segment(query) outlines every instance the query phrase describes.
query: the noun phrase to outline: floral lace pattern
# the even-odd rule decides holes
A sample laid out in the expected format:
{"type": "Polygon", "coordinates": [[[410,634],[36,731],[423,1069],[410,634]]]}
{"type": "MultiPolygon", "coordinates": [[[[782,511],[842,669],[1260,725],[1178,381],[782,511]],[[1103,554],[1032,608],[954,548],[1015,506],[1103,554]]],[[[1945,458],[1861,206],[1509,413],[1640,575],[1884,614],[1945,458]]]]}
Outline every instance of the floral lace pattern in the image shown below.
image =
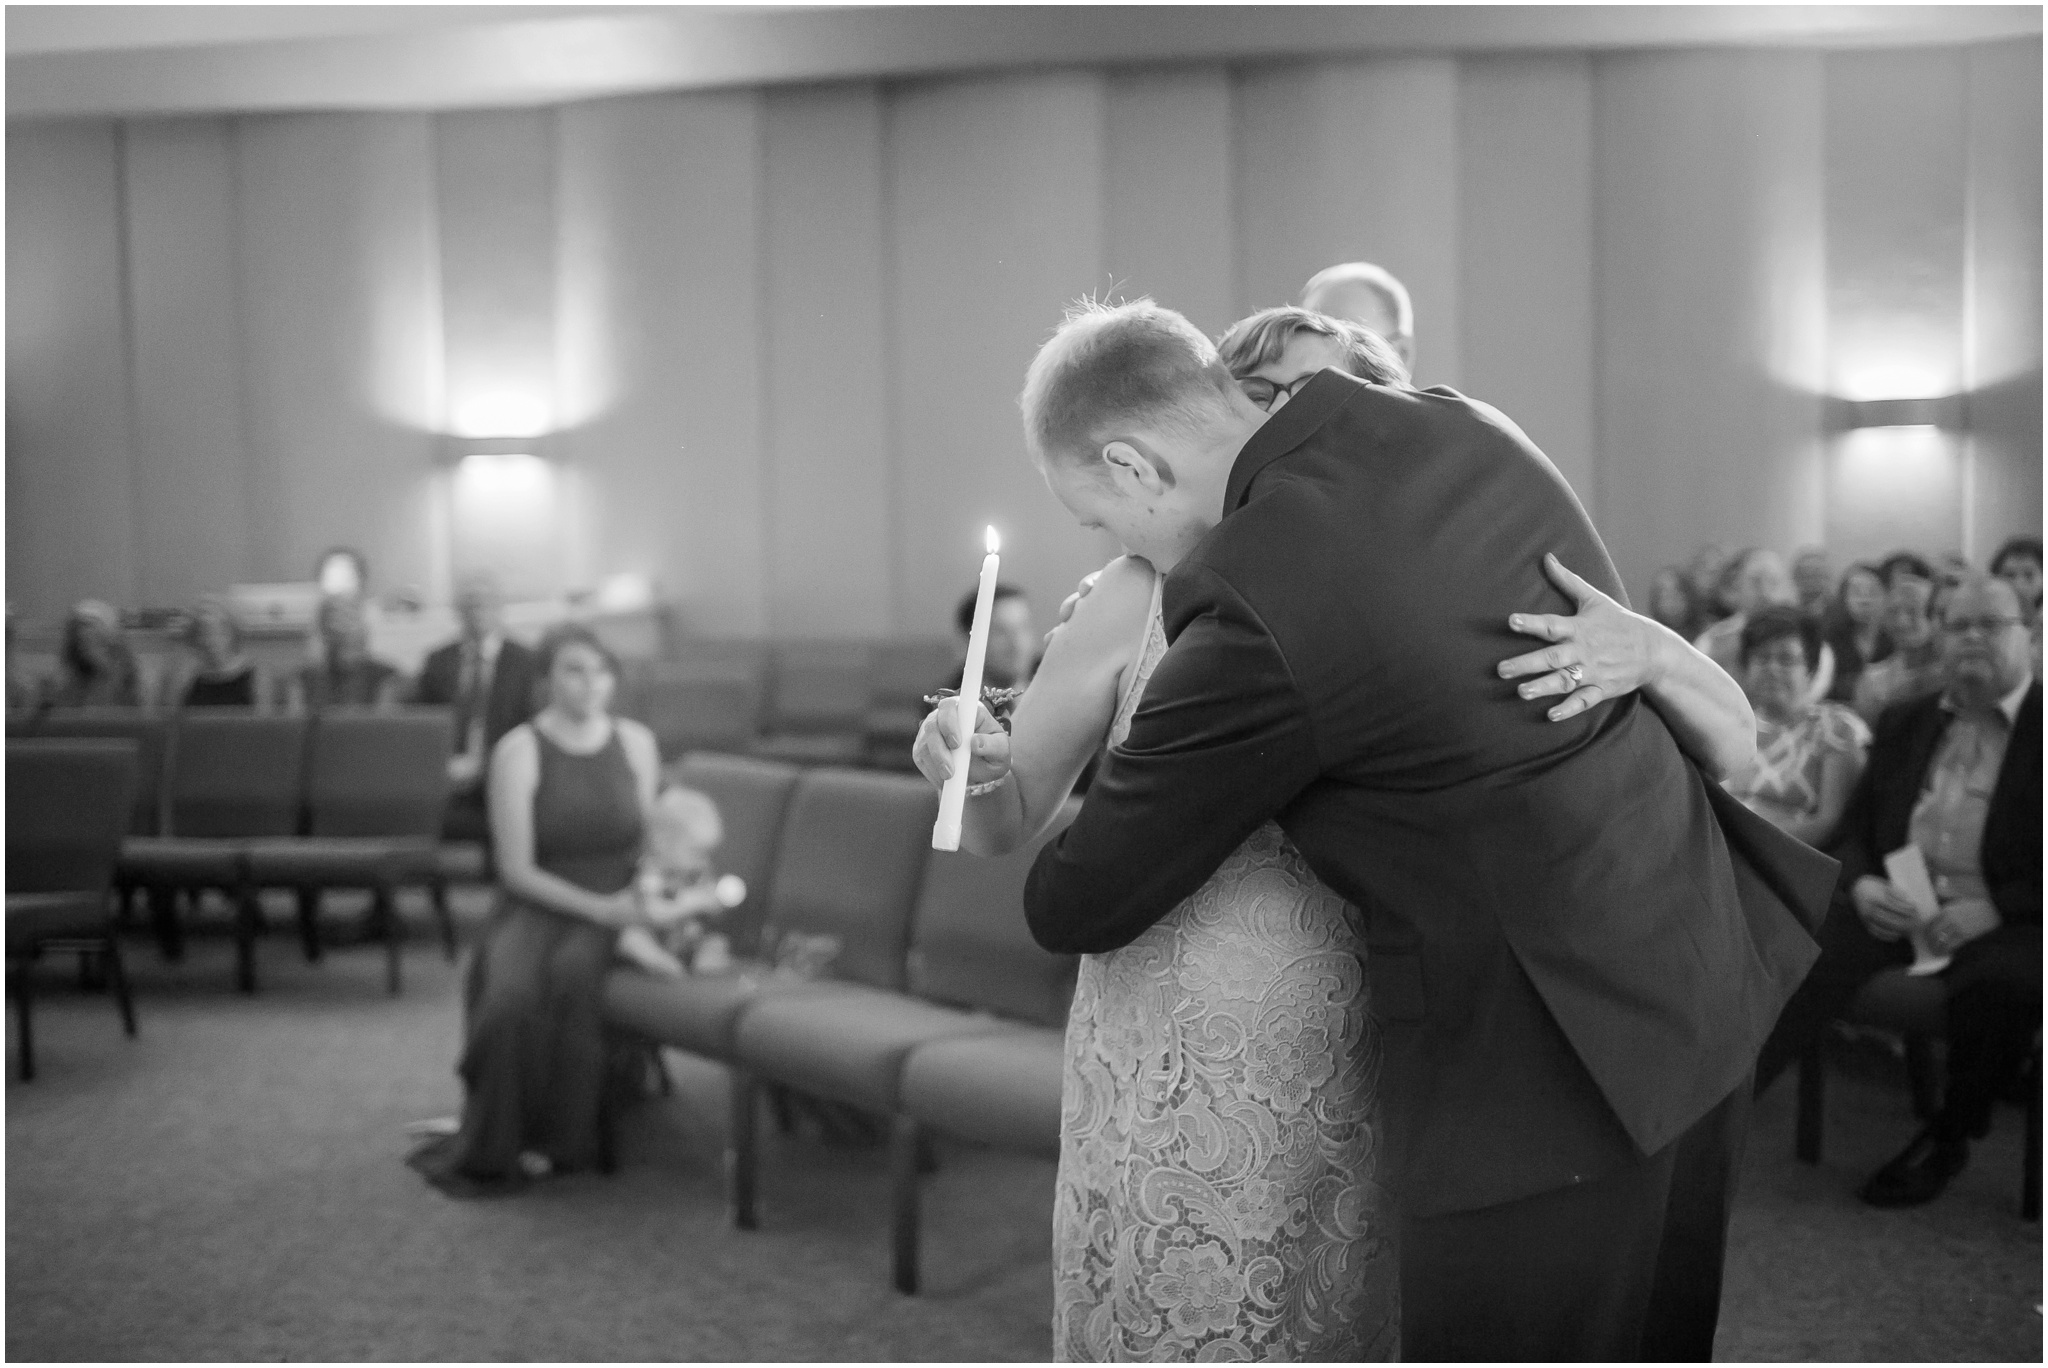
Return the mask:
{"type": "MultiPolygon", "coordinates": [[[[1068,1027],[1054,1238],[1056,1360],[1348,1360],[1392,1357],[1398,1345],[1396,1273],[1386,1197],[1376,1178],[1378,1038],[1367,1008],[1360,916],[1316,879],[1276,824],[1266,823],[1199,890],[1127,948],[1083,959],[1068,1027]]],[[[1111,735],[1120,740],[1150,671],[1165,650],[1155,585],[1154,616],[1111,735]]]]}

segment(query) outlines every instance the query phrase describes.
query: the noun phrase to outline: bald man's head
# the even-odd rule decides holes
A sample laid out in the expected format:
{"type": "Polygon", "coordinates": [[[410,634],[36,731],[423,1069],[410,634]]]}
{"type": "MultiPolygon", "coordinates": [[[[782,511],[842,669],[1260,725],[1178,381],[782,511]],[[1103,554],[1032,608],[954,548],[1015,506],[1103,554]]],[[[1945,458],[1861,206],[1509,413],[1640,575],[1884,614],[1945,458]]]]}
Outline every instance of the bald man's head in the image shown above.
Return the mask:
{"type": "Polygon", "coordinates": [[[1412,373],[1414,351],[1412,302],[1403,283],[1382,267],[1368,262],[1350,262],[1328,267],[1311,278],[1302,289],[1300,306],[1315,312],[1361,324],[1386,339],[1412,373]]]}

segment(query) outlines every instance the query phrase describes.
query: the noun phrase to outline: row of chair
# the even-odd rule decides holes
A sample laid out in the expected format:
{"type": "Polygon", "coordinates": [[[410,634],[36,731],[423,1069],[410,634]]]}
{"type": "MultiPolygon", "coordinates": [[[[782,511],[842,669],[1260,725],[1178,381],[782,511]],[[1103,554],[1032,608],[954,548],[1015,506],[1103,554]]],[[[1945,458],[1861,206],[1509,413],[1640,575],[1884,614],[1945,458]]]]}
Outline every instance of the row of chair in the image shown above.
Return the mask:
{"type": "Polygon", "coordinates": [[[161,945],[175,959],[181,945],[176,895],[215,889],[234,902],[238,984],[246,992],[256,988],[255,942],[261,927],[261,890],[286,887],[299,893],[300,932],[307,958],[318,959],[317,892],[327,888],[365,888],[372,893],[372,926],[383,934],[390,991],[399,990],[402,928],[395,910],[395,891],[410,884],[431,889],[446,954],[455,954],[454,925],[446,903],[439,839],[446,803],[452,720],[447,710],[423,709],[387,714],[336,711],[309,718],[201,709],[169,718],[121,710],[80,710],[10,719],[10,732],[45,739],[120,739],[134,746],[138,772],[115,877],[121,889],[145,891],[161,945]]]}
{"type": "Polygon", "coordinates": [[[950,644],[942,640],[899,641],[689,642],[677,660],[628,662],[616,705],[621,713],[643,720],[654,732],[666,758],[695,750],[748,753],[800,763],[908,768],[908,747],[923,713],[921,699],[941,682],[955,662],[950,644]]]}
{"type": "Polygon", "coordinates": [[[928,1128],[972,1140],[1047,1154],[1058,1151],[1063,1027],[1078,961],[1041,951],[1029,938],[1022,913],[1022,887],[1033,851],[993,860],[930,851],[936,799],[927,784],[904,776],[830,768],[806,769],[750,757],[693,754],[678,767],[678,778],[720,803],[727,835],[721,862],[747,880],[751,899],[739,911],[767,954],[799,937],[834,937],[838,947],[823,977],[802,978],[753,959],[731,974],[667,980],[623,968],[607,978],[603,1001],[609,1021],[654,1041],[727,1064],[733,1076],[727,1171],[733,1219],[744,1230],[757,1225],[757,1111],[762,1084],[780,1084],[891,1119],[894,1284],[908,1294],[917,1287],[918,1161],[928,1128]]]}

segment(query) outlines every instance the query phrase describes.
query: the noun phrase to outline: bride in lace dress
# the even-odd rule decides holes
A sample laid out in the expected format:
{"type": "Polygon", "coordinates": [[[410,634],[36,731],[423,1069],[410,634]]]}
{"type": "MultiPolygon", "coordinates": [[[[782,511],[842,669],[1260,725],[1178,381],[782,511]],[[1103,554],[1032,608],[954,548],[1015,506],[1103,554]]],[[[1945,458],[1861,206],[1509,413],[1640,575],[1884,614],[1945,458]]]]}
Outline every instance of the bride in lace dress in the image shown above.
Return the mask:
{"type": "MultiPolygon", "coordinates": [[[[1274,823],[1251,836],[1194,895],[1125,948],[1083,958],[1067,1031],[1061,1144],[1054,1217],[1054,1356],[1058,1361],[1390,1358],[1398,1347],[1397,1285],[1389,1200],[1378,1178],[1377,1033],[1368,1009],[1361,916],[1320,883],[1274,823]]],[[[1151,671],[1167,648],[1159,613],[1159,578],[1143,559],[1113,561],[1054,637],[1006,737],[977,736],[975,780],[1011,776],[968,803],[962,844],[980,854],[1012,849],[1042,832],[1094,750],[1122,739],[1151,671]]]]}

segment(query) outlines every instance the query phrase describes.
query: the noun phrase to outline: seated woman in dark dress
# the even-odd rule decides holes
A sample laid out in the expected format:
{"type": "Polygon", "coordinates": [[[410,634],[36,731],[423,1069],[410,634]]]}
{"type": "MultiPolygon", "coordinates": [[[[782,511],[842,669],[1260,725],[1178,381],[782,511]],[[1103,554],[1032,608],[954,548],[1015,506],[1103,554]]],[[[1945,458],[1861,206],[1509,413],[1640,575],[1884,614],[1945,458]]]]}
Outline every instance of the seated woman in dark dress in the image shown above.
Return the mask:
{"type": "Polygon", "coordinates": [[[226,605],[210,598],[199,603],[183,636],[191,656],[172,677],[162,696],[170,708],[217,707],[267,708],[273,704],[270,676],[244,651],[240,626],[226,605]]]}
{"type": "Polygon", "coordinates": [[[287,704],[290,712],[318,712],[328,708],[366,708],[387,709],[397,706],[402,678],[396,667],[371,655],[368,627],[360,600],[332,595],[320,602],[315,623],[319,660],[302,668],[291,683],[287,704]]]}
{"type": "Polygon", "coordinates": [[[659,752],[647,727],[609,712],[617,671],[609,653],[588,629],[572,625],[553,632],[541,645],[537,666],[547,699],[538,714],[500,739],[489,766],[488,803],[501,890],[499,908],[477,952],[468,987],[465,1044],[458,1069],[466,1089],[460,1124],[414,1153],[410,1163],[455,1196],[488,1192],[551,1172],[587,1168],[597,1163],[605,1051],[598,997],[622,928],[648,924],[635,892],[635,871],[657,785],[659,752]]]}

